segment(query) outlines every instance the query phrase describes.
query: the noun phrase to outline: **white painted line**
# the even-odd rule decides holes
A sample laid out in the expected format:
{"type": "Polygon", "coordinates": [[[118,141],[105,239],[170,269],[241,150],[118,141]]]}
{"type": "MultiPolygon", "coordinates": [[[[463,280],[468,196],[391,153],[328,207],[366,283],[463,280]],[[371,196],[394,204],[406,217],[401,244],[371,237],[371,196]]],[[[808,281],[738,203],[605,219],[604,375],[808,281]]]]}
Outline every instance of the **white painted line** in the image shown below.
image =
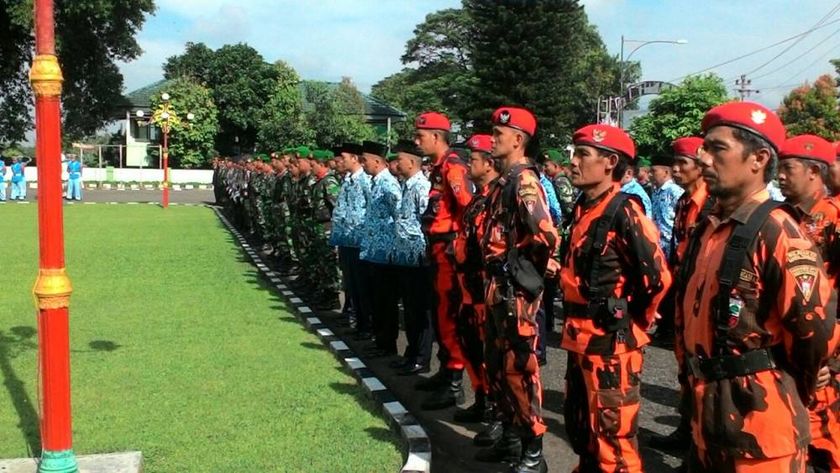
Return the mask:
{"type": "Polygon", "coordinates": [[[292,297],[289,299],[291,303],[296,304],[300,304],[304,302],[300,299],[301,298],[296,297],[292,297]]]}
{"type": "Polygon", "coordinates": [[[83,202],[83,204],[88,205],[93,205],[97,203],[95,202],[89,202],[85,201],[87,202],[83,202]]]}
{"type": "Polygon", "coordinates": [[[389,402],[384,404],[386,411],[393,417],[406,414],[408,412],[404,406],[398,401],[389,402]]]}
{"type": "Polygon", "coordinates": [[[136,202],[127,202],[127,204],[132,205],[136,205],[140,203],[136,202]]]}
{"type": "Polygon", "coordinates": [[[304,314],[308,313],[312,313],[312,311],[309,307],[305,306],[301,306],[297,308],[300,313],[304,313],[304,314]]]}
{"type": "MultiPolygon", "coordinates": [[[[424,429],[418,424],[413,424],[411,425],[405,425],[401,427],[407,439],[416,439],[427,438],[428,436],[424,429]]],[[[408,413],[406,411],[402,413],[408,413]]]]}
{"type": "Polygon", "coordinates": [[[338,351],[343,350],[349,350],[349,347],[342,341],[334,341],[330,343],[330,344],[333,349],[338,351]]]}
{"type": "Polygon", "coordinates": [[[283,284],[279,284],[278,283],[277,288],[281,290],[285,290],[288,288],[283,284]]]}
{"type": "Polygon", "coordinates": [[[367,378],[363,378],[362,381],[369,390],[373,392],[385,390],[386,388],[378,378],[372,377],[367,378]]]}
{"type": "Polygon", "coordinates": [[[351,369],[356,370],[358,370],[366,367],[366,365],[358,358],[346,358],[345,361],[351,369]]]}
{"type": "Polygon", "coordinates": [[[294,294],[293,292],[289,291],[282,291],[282,294],[285,296],[290,296],[294,294]]]}
{"type": "Polygon", "coordinates": [[[317,331],[318,335],[322,336],[323,337],[327,337],[334,336],[334,333],[329,329],[318,329],[317,331]]]}
{"type": "MultiPolygon", "coordinates": [[[[281,280],[277,278],[273,277],[270,277],[270,280],[271,282],[276,284],[281,282],[281,280]]],[[[270,276],[274,273],[268,273],[265,275],[270,276]]]]}
{"type": "MultiPolygon", "coordinates": [[[[321,324],[321,322],[319,318],[315,317],[311,317],[306,319],[309,324],[321,324]]],[[[334,341],[333,343],[335,343],[334,341]]]]}

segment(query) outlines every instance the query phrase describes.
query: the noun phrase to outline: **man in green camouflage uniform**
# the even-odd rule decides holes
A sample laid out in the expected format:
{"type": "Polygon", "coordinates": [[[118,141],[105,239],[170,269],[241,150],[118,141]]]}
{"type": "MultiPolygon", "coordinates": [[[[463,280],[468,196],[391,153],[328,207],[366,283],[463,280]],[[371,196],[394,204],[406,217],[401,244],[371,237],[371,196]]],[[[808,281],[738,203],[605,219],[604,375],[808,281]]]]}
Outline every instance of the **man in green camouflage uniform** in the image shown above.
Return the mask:
{"type": "Polygon", "coordinates": [[[290,229],[293,248],[298,258],[298,266],[297,277],[292,284],[295,289],[305,294],[311,294],[314,289],[316,280],[312,270],[310,253],[311,245],[311,230],[309,226],[312,219],[312,187],[315,181],[311,171],[311,164],[309,159],[312,155],[311,149],[305,146],[301,146],[296,151],[292,167],[296,174],[291,190],[291,195],[289,199],[290,217],[290,229]]]}
{"type": "Polygon", "coordinates": [[[290,240],[288,199],[292,182],[289,166],[290,157],[285,149],[282,155],[278,155],[274,163],[274,185],[272,195],[272,207],[271,212],[274,217],[275,229],[273,245],[274,249],[274,255],[278,262],[282,272],[287,271],[294,261],[290,240]]]}
{"type": "Polygon", "coordinates": [[[544,170],[546,174],[551,180],[558,200],[560,204],[563,216],[572,215],[576,192],[568,176],[571,163],[568,154],[556,149],[550,149],[545,153],[546,163],[544,170]]]}
{"type": "Polygon", "coordinates": [[[332,213],[336,205],[337,198],[340,188],[340,184],[335,174],[331,172],[328,164],[333,158],[332,151],[316,150],[313,154],[313,158],[310,162],[314,179],[311,196],[312,209],[311,220],[307,226],[310,231],[310,242],[308,259],[311,263],[310,267],[317,282],[317,287],[313,295],[315,309],[320,310],[333,310],[339,308],[339,284],[338,265],[336,251],[329,243],[332,213]]]}

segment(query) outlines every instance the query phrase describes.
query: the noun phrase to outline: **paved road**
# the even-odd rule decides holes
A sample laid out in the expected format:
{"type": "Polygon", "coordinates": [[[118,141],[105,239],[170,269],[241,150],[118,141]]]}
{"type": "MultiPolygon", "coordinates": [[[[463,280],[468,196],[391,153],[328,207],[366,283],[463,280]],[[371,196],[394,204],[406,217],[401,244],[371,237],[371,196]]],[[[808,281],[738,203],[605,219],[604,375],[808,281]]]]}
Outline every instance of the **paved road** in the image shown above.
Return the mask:
{"type": "MultiPolygon", "coordinates": [[[[82,190],[83,201],[92,202],[160,202],[161,196],[161,191],[157,190],[126,190],[122,191],[114,190],[82,190]]],[[[213,190],[207,190],[196,189],[190,190],[170,191],[170,203],[214,203],[214,197],[213,190]]],[[[37,189],[29,189],[27,192],[27,201],[33,202],[37,200],[37,189]]]]}

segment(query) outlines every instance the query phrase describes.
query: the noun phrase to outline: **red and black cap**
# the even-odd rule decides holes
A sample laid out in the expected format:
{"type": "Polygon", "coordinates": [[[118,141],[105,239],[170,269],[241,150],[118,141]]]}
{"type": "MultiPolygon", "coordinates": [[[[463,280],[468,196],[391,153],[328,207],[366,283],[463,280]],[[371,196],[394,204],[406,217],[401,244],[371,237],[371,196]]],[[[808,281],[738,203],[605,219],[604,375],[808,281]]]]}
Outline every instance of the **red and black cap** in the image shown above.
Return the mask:
{"type": "Polygon", "coordinates": [[[744,130],[764,138],[778,153],[785,141],[786,130],[784,125],[776,113],[764,106],[753,102],[730,102],[714,107],[705,114],[701,124],[701,129],[704,134],[716,126],[729,126],[744,130]]]}
{"type": "Polygon", "coordinates": [[[526,109],[517,107],[504,106],[497,109],[492,116],[492,122],[494,125],[505,126],[519,130],[531,136],[536,132],[537,122],[533,113],[526,109]]]}
{"type": "Polygon", "coordinates": [[[492,136],[487,134],[475,134],[467,140],[466,144],[470,151],[475,151],[488,153],[492,153],[492,136]]]}
{"type": "Polygon", "coordinates": [[[823,162],[830,165],[836,160],[836,150],[832,143],[818,136],[805,134],[807,135],[799,135],[786,140],[779,152],[779,159],[801,158],[814,160],[823,162]]]}
{"type": "Polygon", "coordinates": [[[673,156],[684,156],[693,159],[697,159],[699,155],[699,152],[703,145],[704,141],[701,137],[690,136],[676,139],[672,142],[673,156]]]}
{"type": "Polygon", "coordinates": [[[449,120],[444,114],[437,112],[423,112],[415,120],[415,129],[437,130],[450,131],[451,129],[451,125],[449,120]]]}

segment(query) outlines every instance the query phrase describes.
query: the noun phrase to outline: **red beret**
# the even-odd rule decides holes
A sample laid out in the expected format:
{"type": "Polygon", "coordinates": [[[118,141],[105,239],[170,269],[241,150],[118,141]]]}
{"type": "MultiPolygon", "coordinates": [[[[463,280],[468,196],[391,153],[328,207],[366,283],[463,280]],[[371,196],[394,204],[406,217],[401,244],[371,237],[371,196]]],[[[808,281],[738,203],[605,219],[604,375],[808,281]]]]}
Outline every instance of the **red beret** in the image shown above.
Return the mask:
{"type": "Polygon", "coordinates": [[[449,119],[443,114],[436,112],[424,112],[418,116],[415,122],[415,129],[421,129],[436,130],[451,131],[451,125],[449,119]]]}
{"type": "Polygon", "coordinates": [[[573,134],[573,143],[576,145],[587,145],[609,151],[621,153],[625,155],[633,162],[636,157],[636,150],[635,145],[632,139],[623,129],[609,125],[603,124],[592,124],[579,129],[573,134]]]}
{"type": "Polygon", "coordinates": [[[492,123],[495,125],[507,126],[524,132],[531,136],[535,133],[537,125],[536,119],[532,113],[527,109],[515,107],[506,107],[498,108],[492,115],[492,123]]]}
{"type": "Polygon", "coordinates": [[[470,137],[467,141],[467,147],[472,151],[476,151],[490,153],[492,152],[492,136],[484,134],[477,134],[470,137]]]}
{"type": "Polygon", "coordinates": [[[798,135],[785,141],[779,153],[779,159],[796,158],[802,158],[815,160],[824,162],[830,165],[835,161],[836,152],[834,146],[826,140],[818,136],[812,135],[798,135]]]}
{"type": "Polygon", "coordinates": [[[840,158],[840,141],[836,142],[833,143],[833,144],[835,148],[836,157],[840,158]]]}
{"type": "Polygon", "coordinates": [[[676,139],[672,143],[673,154],[676,156],[685,156],[693,159],[697,159],[699,150],[703,145],[704,142],[703,138],[691,136],[689,137],[684,137],[676,139]]]}
{"type": "Polygon", "coordinates": [[[713,127],[722,125],[739,128],[755,134],[767,140],[774,149],[778,152],[785,140],[786,130],[781,120],[773,111],[759,104],[750,102],[730,102],[714,107],[705,114],[701,126],[703,133],[707,133],[713,127]]]}

